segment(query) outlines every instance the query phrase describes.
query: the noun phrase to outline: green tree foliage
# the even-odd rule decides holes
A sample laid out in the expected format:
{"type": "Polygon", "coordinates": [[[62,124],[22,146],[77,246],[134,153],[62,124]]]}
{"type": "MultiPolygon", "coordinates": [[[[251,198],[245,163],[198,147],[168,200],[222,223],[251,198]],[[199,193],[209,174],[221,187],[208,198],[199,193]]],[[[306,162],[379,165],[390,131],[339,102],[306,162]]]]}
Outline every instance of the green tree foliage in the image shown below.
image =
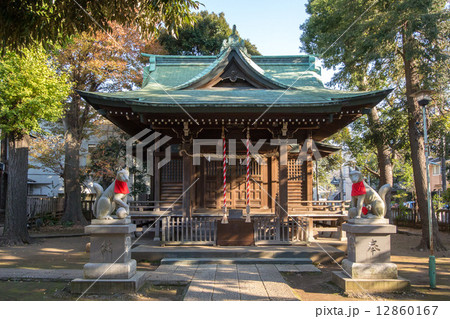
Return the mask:
{"type": "MultiPolygon", "coordinates": [[[[434,89],[440,99],[448,93],[448,67],[449,11],[446,0],[381,0],[377,1],[349,0],[309,0],[306,11],[312,16],[300,27],[303,31],[301,39],[305,50],[310,53],[321,54],[327,67],[338,67],[338,74],[335,78],[336,82],[347,83],[349,87],[368,88],[384,87],[388,85],[398,87],[395,107],[401,108],[403,112],[407,111],[407,127],[417,201],[422,220],[422,240],[419,247],[424,248],[428,242],[428,222],[436,223],[435,219],[428,221],[427,216],[424,145],[421,109],[412,94],[422,89],[434,89]]],[[[444,249],[436,231],[435,242],[437,249],[444,249]]]]}
{"type": "Polygon", "coordinates": [[[92,33],[98,31],[106,30],[111,31],[110,21],[125,25],[138,25],[143,33],[148,35],[157,31],[162,26],[175,33],[179,24],[192,22],[190,14],[190,10],[199,8],[199,1],[189,0],[124,0],[116,1],[94,0],[38,0],[8,0],[0,2],[0,40],[3,48],[15,50],[24,46],[28,46],[36,42],[46,44],[61,43],[69,37],[84,32],[92,33]]]}
{"type": "MultiPolygon", "coordinates": [[[[126,140],[130,137],[125,134],[115,134],[117,135],[109,136],[107,139],[100,142],[89,156],[90,156],[90,161],[86,168],[85,173],[88,177],[101,185],[105,190],[115,179],[118,171],[125,166],[126,144],[126,140]]],[[[133,182],[131,186],[131,195],[135,196],[148,193],[148,189],[144,181],[144,176],[145,172],[139,170],[135,167],[129,167],[130,174],[133,175],[133,182]]]]}
{"type": "Polygon", "coordinates": [[[80,153],[82,142],[93,128],[99,115],[82,99],[75,90],[92,91],[114,91],[135,89],[142,81],[141,71],[143,66],[140,53],[145,52],[160,54],[166,53],[156,40],[150,39],[144,39],[142,34],[137,27],[125,27],[115,23],[111,23],[112,33],[98,32],[92,35],[84,33],[74,37],[53,55],[59,63],[61,70],[69,74],[75,89],[68,100],[63,119],[63,131],[65,142],[64,182],[65,198],[65,210],[62,221],[67,222],[85,224],[86,220],[81,212],[80,153]]]}
{"type": "Polygon", "coordinates": [[[40,48],[34,48],[30,49],[26,49],[20,54],[12,52],[7,52],[0,60],[0,129],[2,138],[8,135],[19,139],[33,131],[40,131],[40,120],[54,121],[60,118],[63,112],[62,103],[69,93],[70,84],[68,82],[68,77],[63,73],[56,72],[54,66],[46,53],[40,48]]]}
{"type": "Polygon", "coordinates": [[[70,84],[67,76],[63,73],[58,73],[48,56],[41,48],[24,49],[22,54],[7,51],[0,59],[0,120],[1,137],[8,139],[7,186],[5,224],[3,241],[9,244],[19,244],[30,241],[27,229],[27,183],[28,161],[28,135],[33,131],[39,131],[41,120],[56,121],[63,114],[63,102],[67,97],[70,91],[70,84]]]}
{"type": "MultiPolygon", "coordinates": [[[[224,13],[217,14],[206,11],[202,11],[193,15],[196,21],[194,24],[185,23],[179,28],[177,37],[166,30],[160,33],[159,41],[171,55],[217,55],[220,51],[223,41],[231,35],[232,30],[225,18],[224,13]]],[[[256,47],[248,40],[244,40],[246,48],[249,54],[254,55],[260,55],[256,47]]]]}

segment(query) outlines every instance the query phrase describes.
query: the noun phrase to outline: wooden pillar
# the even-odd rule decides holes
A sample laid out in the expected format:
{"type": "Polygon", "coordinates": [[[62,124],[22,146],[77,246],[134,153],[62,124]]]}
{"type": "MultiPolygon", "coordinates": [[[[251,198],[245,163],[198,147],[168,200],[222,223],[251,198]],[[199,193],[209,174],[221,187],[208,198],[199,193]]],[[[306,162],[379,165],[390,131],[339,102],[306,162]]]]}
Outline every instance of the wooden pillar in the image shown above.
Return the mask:
{"type": "Polygon", "coordinates": [[[306,241],[310,242],[315,240],[314,237],[314,219],[311,217],[309,217],[305,220],[307,220],[307,226],[306,241]]]}
{"type": "Polygon", "coordinates": [[[340,241],[347,241],[346,233],[342,228],[342,226],[344,222],[344,218],[342,217],[338,219],[338,233],[340,241]]]}
{"type": "Polygon", "coordinates": [[[288,156],[287,151],[282,151],[283,144],[280,148],[279,172],[279,203],[282,208],[280,212],[280,217],[286,217],[288,210],[288,156]]]}
{"type": "Polygon", "coordinates": [[[275,201],[276,197],[279,192],[279,180],[278,173],[279,165],[277,157],[276,158],[275,156],[271,158],[271,171],[270,169],[271,175],[271,206],[272,212],[274,212],[278,209],[277,204],[275,201]]]}
{"type": "Polygon", "coordinates": [[[183,143],[183,150],[187,151],[183,153],[183,158],[182,156],[183,164],[183,198],[182,209],[183,217],[191,217],[191,189],[187,190],[192,184],[192,164],[193,166],[192,158],[185,153],[189,153],[191,147],[190,143],[183,143]]]}
{"type": "Polygon", "coordinates": [[[197,167],[197,171],[200,179],[198,183],[197,194],[197,204],[199,208],[205,208],[205,196],[206,196],[205,192],[206,180],[205,167],[205,163],[206,159],[205,158],[201,158],[200,162],[200,166],[197,167]]]}
{"type": "Polygon", "coordinates": [[[161,204],[160,206],[161,197],[160,193],[161,185],[161,176],[160,171],[158,168],[158,164],[160,159],[159,156],[154,156],[154,162],[153,160],[154,166],[154,184],[153,182],[154,187],[153,191],[155,204],[155,210],[159,212],[161,204]]]}
{"type": "Polygon", "coordinates": [[[263,209],[268,209],[269,207],[269,196],[266,194],[269,194],[269,159],[267,159],[266,158],[265,165],[261,165],[262,179],[262,187],[263,189],[261,193],[261,205],[263,209]]]}
{"type": "Polygon", "coordinates": [[[307,193],[306,191],[308,201],[312,201],[313,199],[313,161],[311,160],[306,162],[306,183],[307,193]]]}
{"type": "Polygon", "coordinates": [[[303,182],[302,189],[302,200],[308,201],[312,201],[313,199],[313,162],[311,161],[304,161],[302,164],[302,175],[303,173],[302,182],[303,182]]]}

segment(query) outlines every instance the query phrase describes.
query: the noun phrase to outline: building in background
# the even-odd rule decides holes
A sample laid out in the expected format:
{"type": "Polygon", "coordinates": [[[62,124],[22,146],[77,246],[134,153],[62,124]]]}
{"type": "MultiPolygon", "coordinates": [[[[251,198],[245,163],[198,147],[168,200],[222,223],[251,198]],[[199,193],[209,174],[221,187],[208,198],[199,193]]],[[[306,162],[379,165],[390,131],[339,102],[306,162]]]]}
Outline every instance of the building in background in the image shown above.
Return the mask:
{"type": "MultiPolygon", "coordinates": [[[[443,189],[442,183],[443,184],[441,164],[441,158],[435,158],[430,160],[429,172],[430,178],[430,189],[432,192],[437,191],[442,191],[443,189]]],[[[446,176],[446,185],[448,186],[449,183],[448,176],[446,176]]],[[[446,163],[449,164],[450,160],[447,160],[446,163]]]]}

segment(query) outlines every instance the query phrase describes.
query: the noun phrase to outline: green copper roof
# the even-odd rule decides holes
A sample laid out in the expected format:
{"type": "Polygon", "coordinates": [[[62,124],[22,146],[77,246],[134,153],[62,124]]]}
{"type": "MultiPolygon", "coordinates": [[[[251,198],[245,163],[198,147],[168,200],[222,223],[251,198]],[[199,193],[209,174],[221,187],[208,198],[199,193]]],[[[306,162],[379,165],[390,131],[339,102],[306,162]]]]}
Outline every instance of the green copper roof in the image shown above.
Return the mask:
{"type": "Polygon", "coordinates": [[[277,109],[295,107],[297,112],[317,113],[330,112],[337,112],[341,110],[334,108],[343,104],[350,105],[360,105],[363,99],[365,104],[376,104],[390,92],[380,91],[364,93],[356,93],[330,90],[322,88],[308,87],[296,90],[260,90],[256,89],[238,90],[232,89],[210,90],[180,90],[166,91],[156,88],[152,85],[136,91],[109,93],[94,93],[82,92],[81,95],[93,105],[108,105],[118,107],[131,107],[140,112],[171,112],[171,108],[177,112],[182,112],[178,105],[182,105],[187,108],[205,107],[205,111],[226,107],[230,112],[232,107],[238,112],[248,112],[252,111],[251,107],[264,109],[274,101],[277,109]]]}
{"type": "MultiPolygon", "coordinates": [[[[218,56],[164,56],[143,54],[143,56],[149,57],[150,65],[144,68],[144,74],[143,87],[152,82],[156,82],[167,89],[176,88],[196,78],[203,76],[212,70],[224,59],[231,49],[227,49],[226,51],[222,51],[218,56]]],[[[259,68],[258,72],[274,81],[278,82],[282,85],[297,87],[312,86],[323,87],[323,83],[320,79],[320,68],[316,66],[315,57],[311,56],[259,56],[249,57],[238,50],[241,56],[245,58],[246,62],[255,68],[259,68]]]]}
{"type": "Polygon", "coordinates": [[[351,92],[326,89],[320,79],[320,69],[316,65],[316,58],[312,56],[250,56],[246,51],[242,41],[234,34],[225,40],[220,54],[216,56],[167,56],[142,54],[149,58],[149,65],[145,67],[143,86],[140,90],[110,93],[98,93],[80,92],[80,95],[97,108],[106,106],[131,108],[139,112],[182,112],[179,105],[189,108],[210,111],[223,107],[232,108],[238,112],[250,112],[260,108],[265,108],[269,105],[276,109],[280,108],[291,109],[295,108],[295,112],[319,113],[339,111],[342,106],[362,105],[373,106],[380,102],[391,90],[367,92],[351,92]],[[227,68],[233,66],[240,72],[263,88],[221,87],[208,87],[209,83],[225,76],[227,68]]]}

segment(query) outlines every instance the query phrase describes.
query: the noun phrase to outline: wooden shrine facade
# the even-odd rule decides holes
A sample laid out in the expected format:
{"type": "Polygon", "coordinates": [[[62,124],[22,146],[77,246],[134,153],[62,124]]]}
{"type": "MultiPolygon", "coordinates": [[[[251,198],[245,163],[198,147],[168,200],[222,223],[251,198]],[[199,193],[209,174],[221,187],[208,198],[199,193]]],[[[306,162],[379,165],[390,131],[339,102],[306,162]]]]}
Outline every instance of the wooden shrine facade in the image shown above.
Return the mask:
{"type": "MultiPolygon", "coordinates": [[[[259,163],[252,157],[250,165],[250,214],[282,215],[295,213],[296,209],[314,211],[313,194],[313,161],[296,164],[296,159],[306,140],[314,140],[322,158],[336,151],[337,147],[321,142],[370,110],[389,94],[390,90],[366,92],[351,92],[326,89],[320,79],[320,71],[314,56],[249,56],[243,43],[234,32],[223,45],[221,52],[216,56],[164,56],[146,55],[150,62],[145,69],[142,89],[134,91],[106,93],[78,92],[81,96],[101,114],[132,137],[147,129],[158,133],[161,140],[166,137],[171,138],[154,153],[156,165],[167,156],[166,149],[171,144],[171,161],[160,169],[155,166],[152,186],[155,211],[165,206],[175,207],[184,216],[192,216],[206,212],[219,214],[224,205],[223,180],[223,160],[211,160],[210,155],[215,153],[215,146],[201,148],[200,165],[194,165],[194,142],[200,139],[236,140],[235,152],[225,151],[228,162],[236,155],[237,165],[226,164],[226,209],[246,209],[246,165],[240,165],[246,158],[247,149],[244,142],[248,132],[251,145],[263,141],[258,152],[266,164],[259,163]],[[290,152],[283,152],[285,146],[290,152]],[[278,145],[272,141],[281,141],[278,145]]],[[[141,136],[141,141],[145,141],[145,136],[141,136]]]]}
{"type": "MultiPolygon", "coordinates": [[[[193,165],[192,148],[187,151],[183,150],[176,153],[172,153],[170,162],[159,170],[155,170],[152,187],[154,191],[153,198],[160,210],[166,208],[179,198],[176,208],[182,210],[186,216],[198,213],[219,213],[223,208],[223,168],[222,159],[218,160],[214,158],[213,150],[204,150],[200,158],[200,165],[193,165]],[[183,194],[184,190],[195,182],[188,194],[183,194]]],[[[280,209],[275,202],[280,200],[280,187],[287,187],[287,198],[288,206],[292,208],[296,206],[302,201],[313,201],[313,161],[297,162],[298,153],[288,153],[287,165],[280,165],[279,147],[272,146],[272,150],[264,153],[257,159],[253,158],[250,163],[250,208],[252,214],[273,213],[280,209]],[[286,175],[280,184],[280,169],[284,171],[286,175]]],[[[228,209],[246,210],[246,173],[245,150],[236,153],[235,165],[227,165],[227,194],[226,198],[228,209]]],[[[322,156],[326,156],[339,149],[328,145],[318,144],[322,156]]],[[[153,163],[158,163],[166,156],[166,152],[157,152],[153,163]]]]}

